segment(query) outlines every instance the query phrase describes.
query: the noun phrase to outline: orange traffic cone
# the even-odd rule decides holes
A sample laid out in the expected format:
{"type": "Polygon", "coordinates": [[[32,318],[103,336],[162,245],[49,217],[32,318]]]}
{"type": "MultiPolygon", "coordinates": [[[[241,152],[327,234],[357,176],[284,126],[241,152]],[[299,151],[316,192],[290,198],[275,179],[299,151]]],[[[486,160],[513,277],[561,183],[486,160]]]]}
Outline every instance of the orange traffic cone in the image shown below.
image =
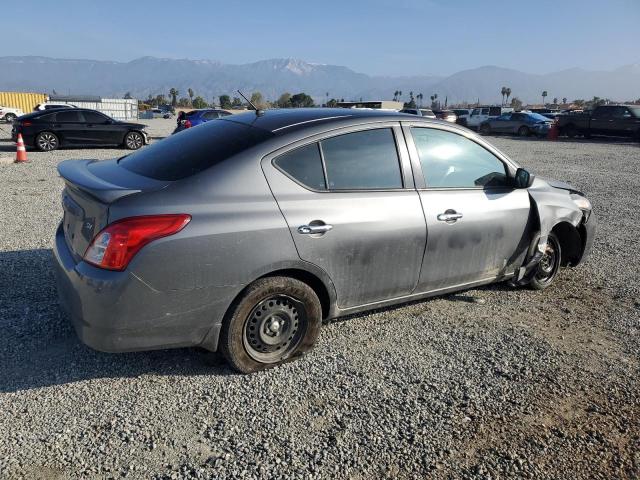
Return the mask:
{"type": "Polygon", "coordinates": [[[15,163],[23,163],[28,161],[25,147],[23,139],[21,134],[18,134],[17,143],[17,149],[15,163]]]}

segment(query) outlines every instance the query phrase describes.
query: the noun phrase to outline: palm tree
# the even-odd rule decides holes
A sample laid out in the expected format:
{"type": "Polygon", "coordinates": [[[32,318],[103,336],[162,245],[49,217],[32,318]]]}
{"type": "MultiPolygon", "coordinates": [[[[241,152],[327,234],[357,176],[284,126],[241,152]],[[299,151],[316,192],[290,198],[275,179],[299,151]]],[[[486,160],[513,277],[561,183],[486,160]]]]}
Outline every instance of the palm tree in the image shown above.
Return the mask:
{"type": "Polygon", "coordinates": [[[175,88],[171,88],[169,91],[169,93],[172,99],[171,102],[172,106],[177,106],[177,97],[179,93],[179,91],[175,88]]]}
{"type": "Polygon", "coordinates": [[[194,91],[193,92],[192,88],[188,88],[188,97],[189,95],[191,105],[193,105],[193,101],[194,91]]]}
{"type": "Polygon", "coordinates": [[[548,95],[548,93],[546,90],[542,92],[542,101],[543,99],[542,103],[544,107],[545,104],[545,99],[548,95]]]}
{"type": "Polygon", "coordinates": [[[402,91],[399,90],[398,93],[398,100],[401,100],[402,95],[402,91]]]}
{"type": "Polygon", "coordinates": [[[505,88],[506,102],[507,104],[509,102],[509,98],[512,92],[510,87],[505,88]]]}
{"type": "Polygon", "coordinates": [[[553,102],[556,106],[558,102],[558,98],[556,97],[554,97],[553,102]]]}
{"type": "Polygon", "coordinates": [[[568,98],[564,97],[562,99],[563,104],[566,104],[567,103],[567,99],[568,98]]]}
{"type": "Polygon", "coordinates": [[[505,103],[506,87],[503,86],[501,89],[502,101],[502,105],[506,104],[505,103]]]}
{"type": "Polygon", "coordinates": [[[393,101],[397,101],[399,92],[397,89],[396,91],[394,91],[393,101]]]}

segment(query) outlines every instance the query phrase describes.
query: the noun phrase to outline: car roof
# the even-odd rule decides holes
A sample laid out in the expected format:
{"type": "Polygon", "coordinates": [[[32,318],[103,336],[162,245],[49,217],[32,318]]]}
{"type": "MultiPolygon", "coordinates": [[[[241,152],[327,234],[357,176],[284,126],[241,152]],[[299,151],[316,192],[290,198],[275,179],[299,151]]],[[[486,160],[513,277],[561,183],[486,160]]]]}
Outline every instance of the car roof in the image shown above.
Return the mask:
{"type": "Polygon", "coordinates": [[[359,120],[381,121],[406,120],[414,121],[423,118],[395,111],[387,111],[372,109],[332,108],[292,108],[290,109],[277,109],[261,111],[258,116],[254,111],[225,117],[222,121],[230,121],[245,124],[271,132],[277,135],[322,125],[327,127],[345,123],[355,123],[359,120]]]}

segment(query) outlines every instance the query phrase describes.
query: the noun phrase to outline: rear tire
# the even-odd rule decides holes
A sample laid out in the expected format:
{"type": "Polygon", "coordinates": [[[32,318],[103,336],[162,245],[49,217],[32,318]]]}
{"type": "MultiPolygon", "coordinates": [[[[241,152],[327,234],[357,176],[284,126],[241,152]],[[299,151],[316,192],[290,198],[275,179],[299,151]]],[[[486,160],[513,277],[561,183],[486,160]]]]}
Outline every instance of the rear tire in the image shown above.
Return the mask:
{"type": "Polygon", "coordinates": [[[273,367],[294,359],[308,351],[312,348],[319,334],[322,320],[322,311],[319,299],[311,287],[299,280],[287,277],[269,277],[258,280],[250,285],[232,307],[225,317],[220,336],[220,350],[232,368],[242,373],[251,373],[273,367]]]}
{"type": "Polygon", "coordinates": [[[530,288],[537,290],[543,290],[547,288],[552,284],[558,273],[562,262],[562,253],[559,239],[552,231],[548,236],[545,254],[536,268],[536,271],[529,284],[530,288]]]}
{"type": "Polygon", "coordinates": [[[124,144],[127,149],[132,150],[137,150],[144,145],[144,140],[141,134],[135,131],[132,131],[127,133],[124,139],[124,144]]]}
{"type": "Polygon", "coordinates": [[[567,137],[572,139],[576,137],[578,135],[578,131],[575,125],[571,124],[570,124],[565,127],[565,132],[567,136],[567,137]]]}
{"type": "Polygon", "coordinates": [[[17,117],[15,114],[11,113],[7,113],[4,117],[4,120],[8,123],[13,123],[17,117]]]}
{"type": "Polygon", "coordinates": [[[35,144],[37,148],[41,151],[51,151],[56,150],[59,146],[59,139],[55,134],[51,132],[46,131],[38,134],[35,139],[35,144]]]}
{"type": "Polygon", "coordinates": [[[528,127],[524,126],[521,126],[518,130],[517,132],[519,137],[527,137],[530,135],[530,131],[528,127]]]}

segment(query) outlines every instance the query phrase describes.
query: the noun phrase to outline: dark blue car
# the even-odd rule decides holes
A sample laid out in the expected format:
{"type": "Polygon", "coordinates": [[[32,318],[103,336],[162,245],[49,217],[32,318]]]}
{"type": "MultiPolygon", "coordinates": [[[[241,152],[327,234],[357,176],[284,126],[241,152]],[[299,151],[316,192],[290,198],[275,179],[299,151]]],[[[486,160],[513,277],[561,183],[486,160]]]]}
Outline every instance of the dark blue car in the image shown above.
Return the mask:
{"type": "Polygon", "coordinates": [[[177,133],[188,128],[194,127],[208,121],[231,115],[230,113],[224,110],[216,109],[199,109],[184,113],[185,112],[180,113],[177,119],[177,126],[173,133],[177,133]]]}

